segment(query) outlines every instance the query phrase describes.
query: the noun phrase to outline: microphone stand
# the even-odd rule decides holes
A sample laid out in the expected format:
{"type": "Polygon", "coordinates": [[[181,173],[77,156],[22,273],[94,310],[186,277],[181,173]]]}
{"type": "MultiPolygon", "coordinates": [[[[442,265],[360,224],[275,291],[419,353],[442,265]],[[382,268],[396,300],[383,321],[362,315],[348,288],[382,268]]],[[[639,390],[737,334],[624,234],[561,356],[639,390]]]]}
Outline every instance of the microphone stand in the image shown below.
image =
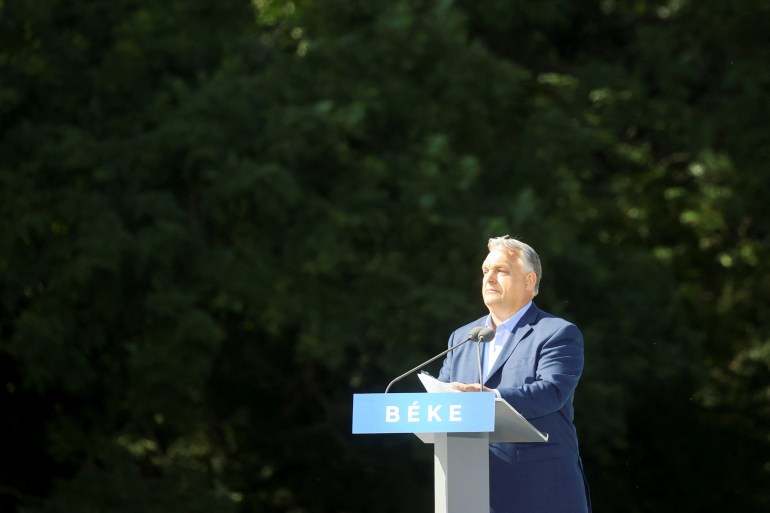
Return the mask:
{"type": "Polygon", "coordinates": [[[483,379],[482,366],[481,347],[481,343],[486,343],[490,341],[495,335],[495,331],[489,328],[484,328],[476,335],[477,347],[477,356],[479,375],[479,383],[480,387],[479,392],[483,392],[483,379]]]}
{"type": "Polygon", "coordinates": [[[482,368],[481,345],[481,341],[480,338],[477,342],[477,357],[478,363],[479,379],[479,383],[480,387],[479,392],[483,392],[483,379],[482,368]]]}
{"type": "Polygon", "coordinates": [[[471,330],[467,338],[462,342],[451,347],[435,356],[429,360],[408,371],[391,381],[385,389],[385,393],[387,393],[393,384],[414,372],[431,363],[455,349],[463,345],[472,340],[476,340],[481,329],[479,326],[471,330]]]}

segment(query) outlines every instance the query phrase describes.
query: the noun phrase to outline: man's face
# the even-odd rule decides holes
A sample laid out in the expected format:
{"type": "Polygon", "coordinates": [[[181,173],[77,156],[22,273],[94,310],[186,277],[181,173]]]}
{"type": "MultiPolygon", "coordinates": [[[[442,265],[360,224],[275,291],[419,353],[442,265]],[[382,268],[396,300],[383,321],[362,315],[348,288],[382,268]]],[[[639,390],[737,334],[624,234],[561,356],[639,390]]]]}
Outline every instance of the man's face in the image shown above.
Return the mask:
{"type": "Polygon", "coordinates": [[[485,303],[492,313],[501,320],[507,319],[529,302],[534,296],[534,288],[536,277],[535,273],[526,273],[518,257],[503,250],[493,250],[486,258],[482,265],[483,278],[482,283],[482,295],[485,303]]]}

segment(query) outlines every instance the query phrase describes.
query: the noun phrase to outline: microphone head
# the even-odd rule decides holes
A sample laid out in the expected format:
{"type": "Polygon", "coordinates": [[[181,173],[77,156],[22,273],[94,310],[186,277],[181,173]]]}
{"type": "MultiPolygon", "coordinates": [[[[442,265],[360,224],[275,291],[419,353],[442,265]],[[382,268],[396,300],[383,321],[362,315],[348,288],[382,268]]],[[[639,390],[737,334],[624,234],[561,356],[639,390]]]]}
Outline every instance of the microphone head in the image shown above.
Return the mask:
{"type": "Polygon", "coordinates": [[[472,340],[474,341],[478,339],[478,334],[482,331],[482,327],[473,327],[469,332],[467,338],[467,340],[472,340]]]}
{"type": "Polygon", "coordinates": [[[485,343],[490,341],[494,338],[495,334],[495,330],[490,328],[483,328],[479,330],[477,336],[479,342],[485,343]]]}

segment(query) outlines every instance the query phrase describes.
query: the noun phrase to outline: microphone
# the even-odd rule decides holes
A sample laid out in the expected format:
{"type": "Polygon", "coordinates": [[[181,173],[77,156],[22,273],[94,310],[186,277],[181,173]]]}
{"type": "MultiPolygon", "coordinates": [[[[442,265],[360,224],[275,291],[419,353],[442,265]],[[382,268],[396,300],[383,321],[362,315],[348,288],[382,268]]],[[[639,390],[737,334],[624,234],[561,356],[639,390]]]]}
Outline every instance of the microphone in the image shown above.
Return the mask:
{"type": "Polygon", "coordinates": [[[478,332],[477,337],[477,358],[478,364],[480,392],[483,392],[483,379],[482,368],[481,347],[481,343],[486,343],[490,341],[494,338],[495,334],[495,330],[490,328],[483,328],[478,332]]]}
{"type": "MultiPolygon", "coordinates": [[[[494,331],[488,329],[489,328],[473,327],[470,331],[466,339],[442,352],[425,362],[410,370],[391,381],[385,389],[385,393],[387,393],[393,384],[429,364],[453,350],[465,344],[470,341],[478,341],[481,332],[488,330],[494,335],[494,331]]],[[[485,337],[489,335],[485,333],[485,337]]]]}
{"type": "Polygon", "coordinates": [[[479,342],[485,343],[490,341],[494,338],[495,334],[495,330],[491,328],[483,328],[479,330],[477,336],[479,342]]]}

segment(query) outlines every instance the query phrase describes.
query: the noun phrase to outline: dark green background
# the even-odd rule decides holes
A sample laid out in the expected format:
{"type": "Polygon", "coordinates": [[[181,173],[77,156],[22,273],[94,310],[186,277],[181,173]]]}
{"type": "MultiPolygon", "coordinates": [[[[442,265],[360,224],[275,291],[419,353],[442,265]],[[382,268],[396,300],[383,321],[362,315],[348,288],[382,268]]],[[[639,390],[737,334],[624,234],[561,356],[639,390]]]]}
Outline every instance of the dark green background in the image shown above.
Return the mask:
{"type": "MultiPolygon", "coordinates": [[[[2,0],[0,12],[0,510],[21,513],[432,512],[432,452],[411,436],[351,436],[352,393],[381,392],[391,378],[443,349],[451,330],[483,314],[479,270],[488,237],[510,233],[538,249],[545,268],[538,306],[575,322],[586,335],[586,369],[576,395],[577,425],[596,512],[760,512],[770,510],[770,230],[770,37],[770,1],[464,0],[171,1],[2,0]]],[[[418,391],[413,377],[396,386],[396,391],[418,391]]]]}

